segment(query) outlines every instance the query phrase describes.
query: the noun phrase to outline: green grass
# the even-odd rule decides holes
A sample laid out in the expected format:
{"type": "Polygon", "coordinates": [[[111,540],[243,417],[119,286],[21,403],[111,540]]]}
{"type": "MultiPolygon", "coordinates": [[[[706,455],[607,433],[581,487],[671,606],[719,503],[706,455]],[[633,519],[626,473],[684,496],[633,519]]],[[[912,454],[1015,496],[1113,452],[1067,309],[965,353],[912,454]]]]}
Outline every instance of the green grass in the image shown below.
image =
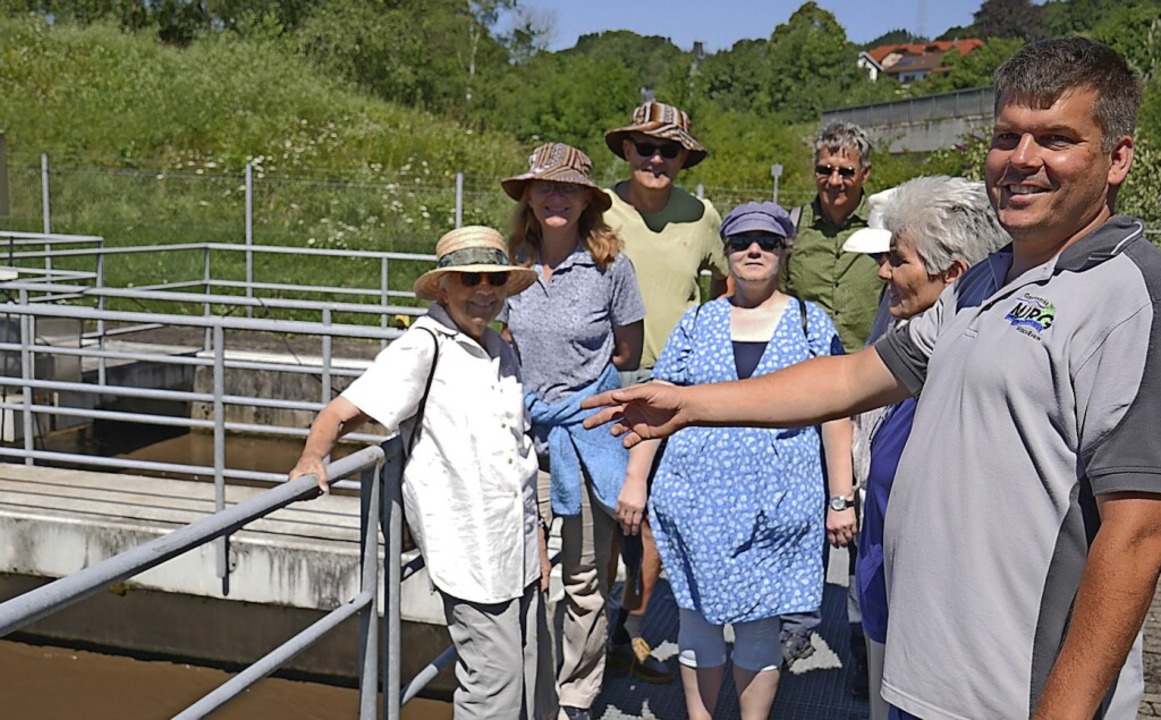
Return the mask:
{"type": "MultiPolygon", "coordinates": [[[[512,202],[498,192],[498,179],[521,168],[527,151],[508,136],[476,133],[430,115],[372,99],[322,74],[279,44],[217,38],[179,50],[111,27],[49,27],[35,20],[0,20],[0,127],[7,135],[11,215],[0,219],[0,228],[41,231],[40,152],[49,153],[52,230],[56,232],[102,235],[112,247],[198,242],[245,242],[244,167],[249,161],[254,169],[254,243],[323,248],[431,253],[436,239],[454,224],[454,174],[457,169],[469,174],[464,222],[506,226],[512,202]]],[[[256,279],[321,285],[379,287],[378,263],[262,258],[256,279]]],[[[106,273],[109,286],[128,286],[202,278],[202,257],[196,253],[156,253],[110,259],[106,273]]],[[[243,255],[232,254],[214,260],[215,277],[243,279],[243,255]]],[[[409,287],[416,270],[399,264],[392,268],[392,287],[409,287]]]]}

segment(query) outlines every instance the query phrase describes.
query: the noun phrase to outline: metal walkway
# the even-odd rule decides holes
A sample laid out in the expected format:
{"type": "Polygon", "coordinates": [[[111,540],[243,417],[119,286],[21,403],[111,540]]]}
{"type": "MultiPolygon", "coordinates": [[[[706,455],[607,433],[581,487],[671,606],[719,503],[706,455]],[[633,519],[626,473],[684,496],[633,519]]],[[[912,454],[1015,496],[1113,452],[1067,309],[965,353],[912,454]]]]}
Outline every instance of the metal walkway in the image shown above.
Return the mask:
{"type": "MultiPolygon", "coordinates": [[[[782,720],[866,720],[869,716],[868,701],[853,698],[849,690],[848,669],[853,666],[849,650],[845,587],[828,583],[824,590],[823,617],[814,655],[794,668],[811,668],[800,673],[783,672],[778,691],[770,717],[782,720]]],[[[602,694],[592,709],[593,720],[620,720],[656,718],[660,720],[680,720],[686,717],[682,686],[679,679],[668,685],[652,685],[613,671],[607,671],[602,694]]],[[[678,615],[668,583],[664,579],[657,584],[643,624],[644,635],[654,648],[654,654],[676,670],[678,615]]],[[[719,720],[738,720],[740,715],[731,675],[727,670],[714,717],[719,720]]]]}

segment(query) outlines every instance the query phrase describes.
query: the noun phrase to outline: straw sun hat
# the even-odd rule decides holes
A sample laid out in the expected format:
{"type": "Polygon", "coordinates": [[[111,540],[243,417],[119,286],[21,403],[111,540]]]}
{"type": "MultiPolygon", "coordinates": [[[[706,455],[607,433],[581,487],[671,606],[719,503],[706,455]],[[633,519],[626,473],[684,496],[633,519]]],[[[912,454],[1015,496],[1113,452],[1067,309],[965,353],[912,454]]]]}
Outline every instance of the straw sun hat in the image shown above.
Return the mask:
{"type": "Polygon", "coordinates": [[[601,212],[608,210],[611,205],[611,199],[590,178],[592,161],[583,151],[563,143],[555,142],[538,146],[529,158],[529,172],[504,179],[501,183],[503,189],[509,196],[518,201],[523,199],[528,184],[533,181],[544,181],[582,186],[597,191],[591,194],[593,204],[601,212]]]}
{"type": "Polygon", "coordinates": [[[450,231],[442,236],[436,244],[437,263],[435,268],[425,273],[416,280],[413,287],[415,294],[422,299],[438,300],[441,276],[451,272],[478,272],[482,273],[505,272],[509,274],[506,289],[507,295],[514,295],[528,288],[536,279],[536,270],[510,265],[503,236],[495,230],[484,226],[467,226],[450,231]]]}

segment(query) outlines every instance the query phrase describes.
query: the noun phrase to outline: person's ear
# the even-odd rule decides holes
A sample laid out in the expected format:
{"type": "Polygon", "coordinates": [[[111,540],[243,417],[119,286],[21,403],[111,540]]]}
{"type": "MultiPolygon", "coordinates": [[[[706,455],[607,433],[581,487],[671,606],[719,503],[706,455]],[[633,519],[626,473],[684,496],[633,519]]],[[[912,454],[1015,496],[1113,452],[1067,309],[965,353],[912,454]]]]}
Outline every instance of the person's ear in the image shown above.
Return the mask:
{"type": "Polygon", "coordinates": [[[967,270],[967,264],[962,259],[956,258],[952,263],[942,274],[945,285],[949,285],[953,282],[967,270]]]}
{"type": "Polygon", "coordinates": [[[1130,136],[1121,137],[1110,153],[1111,164],[1108,174],[1107,182],[1112,187],[1119,187],[1125,180],[1132,164],[1134,153],[1134,139],[1130,136]]]}

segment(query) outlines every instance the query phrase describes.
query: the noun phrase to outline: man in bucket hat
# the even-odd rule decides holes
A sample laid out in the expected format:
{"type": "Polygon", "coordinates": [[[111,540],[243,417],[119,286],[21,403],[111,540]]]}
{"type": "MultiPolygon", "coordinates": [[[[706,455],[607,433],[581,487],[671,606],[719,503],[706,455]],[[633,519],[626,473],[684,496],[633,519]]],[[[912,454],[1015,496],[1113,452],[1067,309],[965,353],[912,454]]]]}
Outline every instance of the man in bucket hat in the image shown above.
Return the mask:
{"type": "MultiPolygon", "coordinates": [[[[644,347],[639,371],[623,374],[623,386],[648,380],[652,368],[670,334],[684,312],[701,300],[699,277],[704,268],[712,271],[711,295],[719,295],[725,289],[724,278],[728,270],[719,239],[721,217],[711,204],[674,185],[679,172],[703,161],[708,152],[690,133],[689,116],[677,107],[652,100],[634,109],[629,125],[609,131],[604,139],[612,152],[629,163],[630,176],[607,191],[612,203],[604,219],[622,238],[626,255],[633,261],[646,310],[644,347]]],[[[641,634],[641,620],[662,566],[646,519],[638,537],[623,537],[624,557],[632,579],[636,572],[637,558],[642,556],[639,582],[627,583],[612,641],[610,663],[650,682],[671,683],[674,673],[650,655],[651,650],[641,634]]],[[[645,498],[634,498],[635,502],[643,507],[645,498]]]]}
{"type": "Polygon", "coordinates": [[[526,428],[522,381],[516,352],[490,327],[509,295],[519,293],[535,282],[535,271],[510,265],[502,236],[491,228],[463,227],[445,234],[436,245],[437,265],[413,284],[417,297],[436,301],[426,315],[380,353],[370,368],[318,414],[291,478],[313,474],[325,493],[329,486],[323,461],[340,437],[371,419],[403,437],[409,451],[403,479],[403,501],[416,544],[423,553],[430,580],[442,596],[447,624],[457,652],[454,710],[456,719],[533,718],[545,704],[552,671],[539,665],[549,656],[538,649],[546,640],[541,590],[548,575],[540,557],[536,496],[537,461],[526,428]]]}

